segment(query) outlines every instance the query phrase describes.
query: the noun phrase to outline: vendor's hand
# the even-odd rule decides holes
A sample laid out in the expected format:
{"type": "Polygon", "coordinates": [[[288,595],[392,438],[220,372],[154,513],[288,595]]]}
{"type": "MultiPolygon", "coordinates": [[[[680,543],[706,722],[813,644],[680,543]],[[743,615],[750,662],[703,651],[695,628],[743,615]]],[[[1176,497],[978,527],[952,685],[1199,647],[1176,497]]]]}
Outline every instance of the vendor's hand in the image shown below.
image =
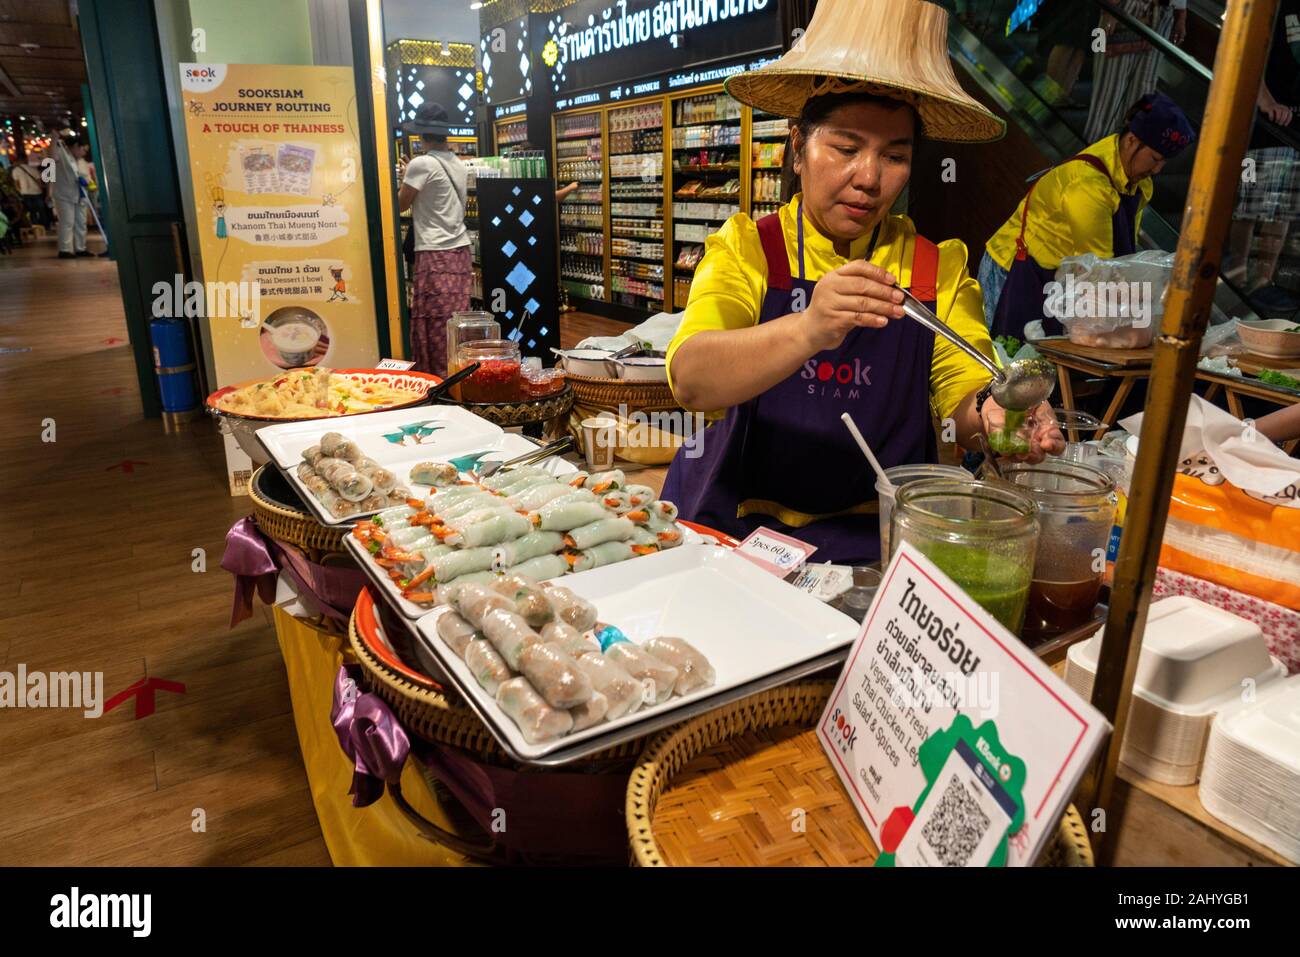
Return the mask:
{"type": "Polygon", "coordinates": [[[1184,8],[1175,11],[1175,18],[1171,30],[1170,40],[1175,44],[1180,44],[1185,40],[1187,29],[1187,10],[1184,8]]]}
{"type": "MultiPolygon", "coordinates": [[[[1042,462],[1047,455],[1060,455],[1065,451],[1066,441],[1049,403],[1043,402],[1027,414],[1032,432],[1029,441],[1030,449],[1027,454],[1002,456],[1012,461],[1042,462]]],[[[1005,428],[1006,411],[990,397],[984,403],[980,413],[986,437],[1005,428]]]]}
{"type": "Polygon", "coordinates": [[[904,298],[895,277],[882,268],[862,260],[855,260],[826,274],[816,285],[811,301],[803,317],[806,333],[814,353],[838,347],[850,331],[858,327],[882,328],[890,321],[904,316],[902,305],[904,298]]]}
{"type": "Polygon", "coordinates": [[[404,180],[408,164],[409,164],[409,159],[405,157],[400,157],[397,162],[397,176],[399,183],[404,180]]]}

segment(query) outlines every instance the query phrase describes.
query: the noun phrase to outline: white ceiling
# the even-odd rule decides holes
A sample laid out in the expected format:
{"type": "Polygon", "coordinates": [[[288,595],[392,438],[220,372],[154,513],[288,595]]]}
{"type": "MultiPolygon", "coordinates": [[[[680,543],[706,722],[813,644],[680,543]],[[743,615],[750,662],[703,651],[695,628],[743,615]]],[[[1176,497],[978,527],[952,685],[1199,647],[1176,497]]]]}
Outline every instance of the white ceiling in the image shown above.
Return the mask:
{"type": "Polygon", "coordinates": [[[386,44],[399,39],[445,40],[451,42],[465,42],[477,45],[479,41],[478,11],[471,11],[469,7],[471,0],[381,0],[386,44]]]}

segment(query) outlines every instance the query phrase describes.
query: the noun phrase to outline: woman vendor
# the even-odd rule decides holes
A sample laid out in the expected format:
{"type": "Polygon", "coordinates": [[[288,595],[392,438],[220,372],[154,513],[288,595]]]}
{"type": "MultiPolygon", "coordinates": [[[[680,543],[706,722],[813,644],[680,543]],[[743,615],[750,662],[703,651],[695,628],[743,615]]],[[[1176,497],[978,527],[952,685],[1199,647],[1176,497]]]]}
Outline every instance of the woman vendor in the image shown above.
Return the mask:
{"type": "MultiPolygon", "coordinates": [[[[800,45],[774,64],[728,80],[728,93],[757,109],[796,119],[791,142],[802,190],[781,210],[756,222],[739,213],[708,239],[681,327],[667,350],[670,380],[676,399],[689,410],[727,410],[690,449],[679,450],[670,467],[663,496],[680,504],[682,516],[742,537],[762,525],[818,546],[818,560],[875,561],[880,549],[874,474],[839,417],[849,412],[883,466],[936,461],[936,438],[931,416],[954,423],[956,440],[968,448],[1003,422],[1003,412],[987,394],[988,372],[950,344],[903,315],[901,287],[907,288],[982,352],[992,355],[978,286],[966,270],[966,248],[957,240],[935,244],[919,236],[909,218],[889,213],[910,175],[913,144],[921,135],[948,141],[989,141],[1003,134],[1002,122],[961,91],[947,58],[947,14],[922,0],[822,0],[800,45]],[[915,60],[899,62],[899,50],[914,50],[915,60]]],[[[1050,414],[1038,416],[1030,458],[1063,451],[1064,441],[1050,414]]]]}
{"type": "Polygon", "coordinates": [[[1143,96],[1128,112],[1123,132],[1105,137],[1036,179],[1015,211],[988,242],[979,271],[986,321],[993,334],[1024,338],[1026,324],[1039,319],[1046,335],[1061,335],[1064,331],[1058,320],[1044,312],[1044,286],[1051,281],[1063,257],[1091,253],[1105,260],[1136,253],[1141,217],[1153,193],[1152,177],[1162,170],[1166,162],[1194,142],[1195,134],[1185,114],[1167,95],[1154,93],[1143,96]]]}

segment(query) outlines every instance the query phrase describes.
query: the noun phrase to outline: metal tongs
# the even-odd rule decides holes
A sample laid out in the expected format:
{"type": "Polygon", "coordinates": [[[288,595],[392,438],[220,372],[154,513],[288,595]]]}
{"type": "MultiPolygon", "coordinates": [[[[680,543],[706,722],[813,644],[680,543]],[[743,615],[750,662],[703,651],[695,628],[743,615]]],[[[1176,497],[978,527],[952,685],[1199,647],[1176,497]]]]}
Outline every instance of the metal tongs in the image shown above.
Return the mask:
{"type": "Polygon", "coordinates": [[[1003,409],[1024,411],[1034,408],[1050,395],[1055,385],[1054,366],[1042,359],[1027,359],[1015,361],[1005,371],[975,348],[939,318],[908,290],[899,286],[904,296],[903,308],[906,315],[924,327],[947,340],[986,369],[993,378],[992,396],[1003,409]]]}
{"type": "Polygon", "coordinates": [[[567,435],[559,439],[512,459],[500,462],[493,462],[481,463],[475,473],[478,481],[482,481],[502,470],[525,466],[573,448],[575,444],[572,435],[567,435]]]}

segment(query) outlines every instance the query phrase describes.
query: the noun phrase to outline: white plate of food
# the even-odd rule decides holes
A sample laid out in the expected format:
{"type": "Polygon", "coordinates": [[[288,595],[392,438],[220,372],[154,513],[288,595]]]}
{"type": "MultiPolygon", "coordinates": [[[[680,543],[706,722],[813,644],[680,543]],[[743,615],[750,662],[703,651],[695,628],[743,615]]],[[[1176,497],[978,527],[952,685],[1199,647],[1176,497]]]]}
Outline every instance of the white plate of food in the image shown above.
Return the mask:
{"type": "Polygon", "coordinates": [[[490,441],[504,434],[500,427],[458,406],[452,405],[434,405],[374,413],[359,417],[329,421],[307,420],[267,426],[258,429],[256,435],[277,466],[286,470],[294,469],[303,459],[303,452],[320,443],[321,436],[335,432],[354,444],[362,454],[385,465],[414,456],[437,459],[442,449],[461,449],[467,442],[490,441]]]}
{"type": "MultiPolygon", "coordinates": [[[[488,637],[469,636],[476,607],[438,608],[415,623],[416,639],[435,657],[460,692],[506,750],[520,761],[543,763],[549,754],[572,751],[575,757],[642,734],[651,725],[663,727],[738,690],[847,649],[861,627],[855,621],[723,547],[699,541],[678,548],[569,576],[556,583],[594,607],[595,626],[566,617],[580,637],[561,638],[550,621],[536,627],[540,640],[520,638],[514,618],[489,610],[479,620],[488,637]],[[572,665],[587,676],[591,692],[602,691],[604,714],[619,713],[583,728],[594,697],[579,701],[584,691],[572,665]],[[638,700],[625,695],[626,681],[605,685],[609,672],[628,675],[641,687],[638,700]],[[557,643],[569,657],[554,653],[557,643]]],[[[533,627],[535,599],[520,591],[518,616],[533,627]]],[[[471,585],[454,598],[472,596],[471,585]]],[[[552,601],[557,614],[566,613],[552,601]]]]}
{"type": "MultiPolygon", "coordinates": [[[[485,481],[509,494],[496,496],[487,488],[464,485],[442,487],[426,500],[431,507],[398,506],[359,522],[343,541],[388,601],[407,618],[417,620],[437,605],[436,588],[464,575],[470,580],[490,582],[506,571],[517,571],[539,580],[569,575],[601,563],[613,564],[701,540],[699,533],[676,522],[676,507],[658,500],[654,490],[631,481],[618,470],[591,475],[554,456],[526,469],[514,470],[520,487],[511,489],[506,472],[485,481]]],[[[499,460],[521,454],[531,442],[507,433],[492,457],[499,460]]]]}

